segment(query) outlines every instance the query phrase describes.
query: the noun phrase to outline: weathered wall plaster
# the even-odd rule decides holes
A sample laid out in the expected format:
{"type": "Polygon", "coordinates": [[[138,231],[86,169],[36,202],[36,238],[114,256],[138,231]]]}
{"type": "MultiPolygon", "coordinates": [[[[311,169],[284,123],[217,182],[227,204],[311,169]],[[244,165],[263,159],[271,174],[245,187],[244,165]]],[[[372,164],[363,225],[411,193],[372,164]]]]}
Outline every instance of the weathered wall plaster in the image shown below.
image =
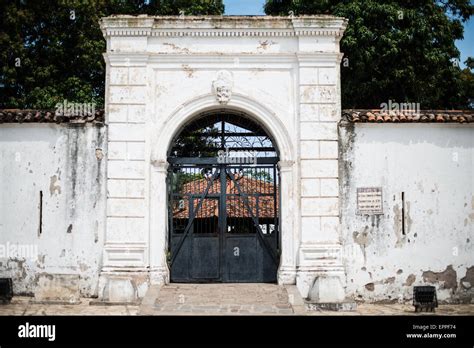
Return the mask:
{"type": "Polygon", "coordinates": [[[470,125],[424,124],[379,124],[371,125],[342,123],[340,131],[341,185],[343,255],[347,276],[347,294],[358,300],[371,301],[404,301],[412,298],[412,287],[416,285],[436,285],[440,301],[454,301],[471,302],[473,298],[473,285],[472,271],[474,263],[474,128],[470,125]],[[383,187],[383,215],[363,216],[357,214],[356,187],[383,187]],[[402,191],[405,199],[404,222],[402,218],[402,191]]]}
{"type": "Polygon", "coordinates": [[[106,150],[105,127],[86,125],[1,124],[0,132],[0,243],[3,253],[0,257],[0,277],[13,277],[14,294],[35,294],[41,298],[42,293],[45,299],[61,298],[67,300],[76,300],[79,294],[83,296],[96,296],[103,244],[104,232],[106,192],[105,162],[102,157],[106,150]],[[24,249],[21,255],[13,256],[13,247],[24,249]]]}

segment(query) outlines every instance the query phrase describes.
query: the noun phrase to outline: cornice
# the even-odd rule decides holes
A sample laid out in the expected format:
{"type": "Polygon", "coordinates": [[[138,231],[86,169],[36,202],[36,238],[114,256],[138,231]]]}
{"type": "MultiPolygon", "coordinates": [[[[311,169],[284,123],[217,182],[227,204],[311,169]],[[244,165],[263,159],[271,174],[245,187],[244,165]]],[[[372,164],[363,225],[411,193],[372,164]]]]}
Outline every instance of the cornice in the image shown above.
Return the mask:
{"type": "Polygon", "coordinates": [[[348,21],[342,18],[330,16],[277,17],[267,16],[256,16],[252,17],[242,16],[210,16],[206,17],[186,16],[181,17],[113,16],[101,18],[101,28],[105,37],[118,36],[175,37],[288,37],[311,36],[332,36],[338,38],[342,36],[348,21]]]}

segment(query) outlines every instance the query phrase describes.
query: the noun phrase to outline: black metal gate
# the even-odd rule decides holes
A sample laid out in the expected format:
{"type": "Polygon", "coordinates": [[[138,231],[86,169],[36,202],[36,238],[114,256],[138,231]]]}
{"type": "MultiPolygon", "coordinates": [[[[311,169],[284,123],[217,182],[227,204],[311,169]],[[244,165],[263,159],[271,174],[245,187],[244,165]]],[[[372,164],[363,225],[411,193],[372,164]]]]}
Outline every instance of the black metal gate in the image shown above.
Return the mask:
{"type": "Polygon", "coordinates": [[[170,163],[168,179],[169,221],[169,262],[171,270],[171,281],[176,282],[275,282],[279,263],[280,246],[279,229],[279,177],[277,167],[278,157],[269,137],[260,127],[241,115],[222,112],[203,116],[184,129],[177,139],[168,159],[170,163]]]}

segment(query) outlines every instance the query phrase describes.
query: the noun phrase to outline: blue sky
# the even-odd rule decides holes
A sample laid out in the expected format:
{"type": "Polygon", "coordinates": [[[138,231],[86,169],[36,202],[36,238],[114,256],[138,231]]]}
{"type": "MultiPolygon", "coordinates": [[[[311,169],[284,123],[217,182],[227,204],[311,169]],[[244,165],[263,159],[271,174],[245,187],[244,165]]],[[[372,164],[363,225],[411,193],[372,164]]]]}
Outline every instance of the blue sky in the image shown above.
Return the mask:
{"type": "Polygon", "coordinates": [[[469,57],[474,57],[474,20],[471,18],[464,26],[464,40],[456,40],[456,44],[461,53],[461,58],[462,66],[464,66],[463,62],[469,57]]]}
{"type": "Polygon", "coordinates": [[[225,8],[225,15],[264,15],[263,6],[266,0],[224,0],[225,8]]]}
{"type": "MultiPolygon", "coordinates": [[[[263,9],[263,5],[265,2],[265,0],[224,0],[225,6],[225,15],[264,15],[263,9]]],[[[463,62],[464,62],[468,56],[474,57],[474,19],[472,19],[465,24],[464,40],[460,40],[456,41],[456,44],[461,53],[461,65],[464,66],[463,62]]]]}

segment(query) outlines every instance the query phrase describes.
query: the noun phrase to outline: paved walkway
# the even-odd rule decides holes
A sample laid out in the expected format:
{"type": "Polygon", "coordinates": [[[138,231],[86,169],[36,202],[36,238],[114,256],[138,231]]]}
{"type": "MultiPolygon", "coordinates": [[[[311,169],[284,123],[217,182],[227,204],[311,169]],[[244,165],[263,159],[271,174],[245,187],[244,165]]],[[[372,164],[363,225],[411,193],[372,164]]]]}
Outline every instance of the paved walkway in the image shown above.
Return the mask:
{"type": "Polygon", "coordinates": [[[269,284],[170,284],[163,287],[151,287],[140,306],[136,305],[103,305],[92,299],[81,299],[81,303],[72,305],[66,304],[53,304],[35,303],[31,297],[15,296],[10,304],[0,305],[0,315],[166,315],[434,315],[474,315],[474,304],[464,305],[440,305],[434,313],[415,313],[412,304],[358,304],[357,310],[352,312],[314,311],[310,312],[306,311],[303,301],[299,296],[295,286],[281,286],[269,284]]]}
{"type": "Polygon", "coordinates": [[[9,304],[0,304],[0,315],[8,315],[6,316],[17,315],[19,316],[24,315],[82,315],[137,315],[140,306],[134,305],[93,305],[94,299],[82,298],[80,303],[71,305],[67,304],[53,304],[35,303],[33,299],[30,297],[15,296],[9,304]]]}
{"type": "Polygon", "coordinates": [[[151,296],[156,300],[152,303],[144,301],[140,309],[140,314],[163,315],[277,315],[290,315],[295,314],[289,300],[287,290],[283,287],[271,284],[170,284],[159,289],[157,294],[151,296]]]}
{"type": "Polygon", "coordinates": [[[434,313],[429,312],[415,313],[414,308],[412,304],[367,304],[363,303],[357,305],[357,310],[350,312],[319,311],[308,312],[307,315],[328,315],[332,316],[349,315],[349,316],[353,315],[358,316],[362,315],[369,316],[373,315],[380,316],[386,315],[417,316],[429,316],[434,315],[438,316],[461,315],[467,315],[474,316],[474,304],[448,305],[439,305],[439,306],[434,313]]]}

